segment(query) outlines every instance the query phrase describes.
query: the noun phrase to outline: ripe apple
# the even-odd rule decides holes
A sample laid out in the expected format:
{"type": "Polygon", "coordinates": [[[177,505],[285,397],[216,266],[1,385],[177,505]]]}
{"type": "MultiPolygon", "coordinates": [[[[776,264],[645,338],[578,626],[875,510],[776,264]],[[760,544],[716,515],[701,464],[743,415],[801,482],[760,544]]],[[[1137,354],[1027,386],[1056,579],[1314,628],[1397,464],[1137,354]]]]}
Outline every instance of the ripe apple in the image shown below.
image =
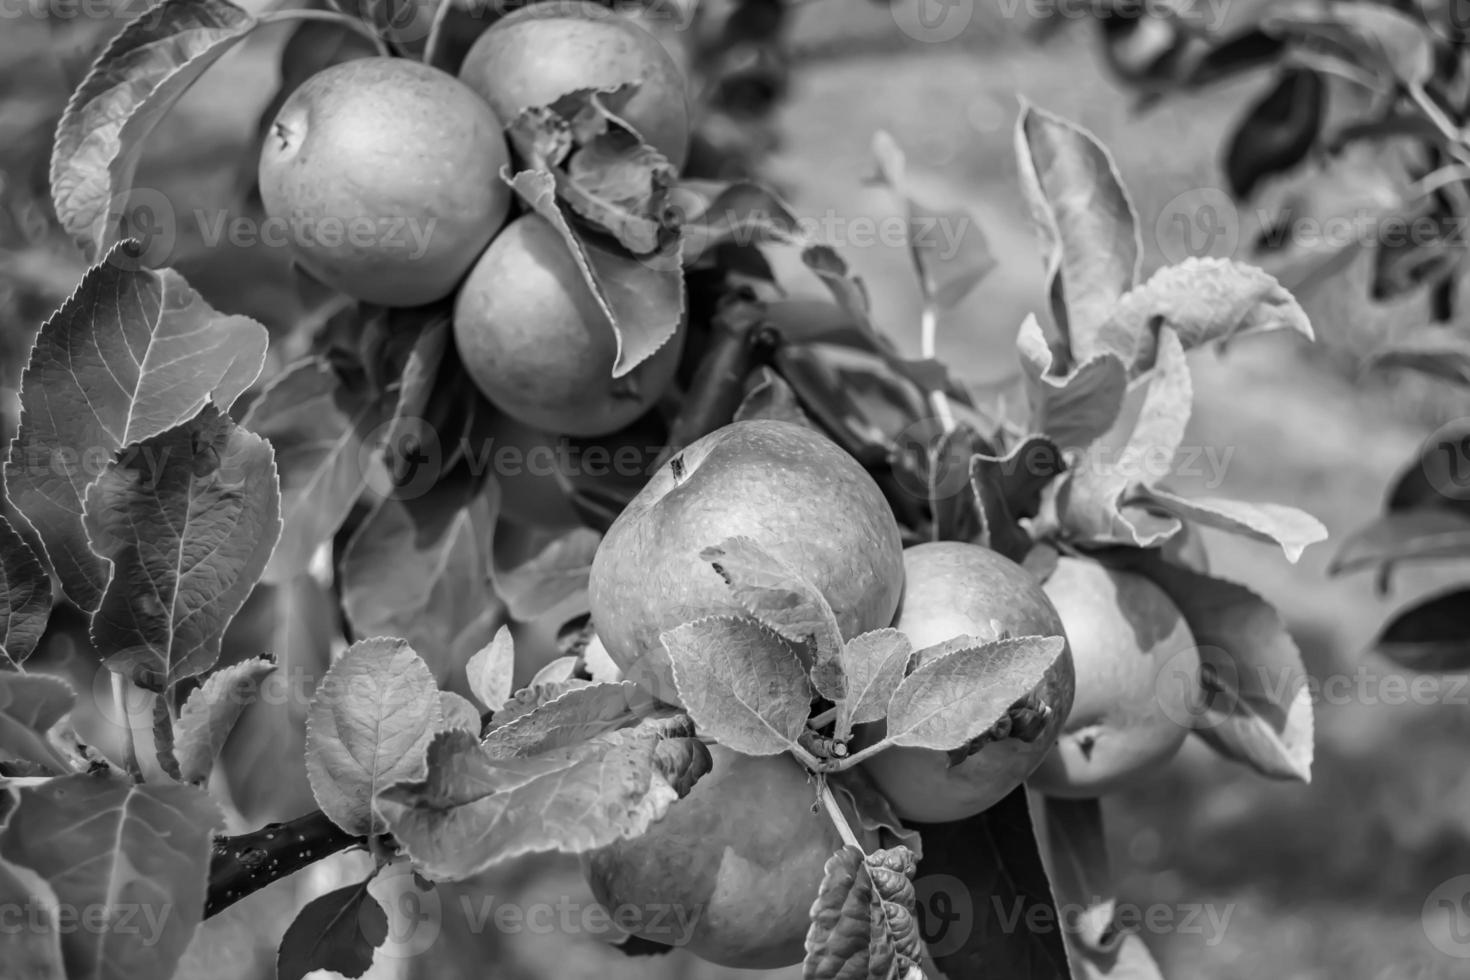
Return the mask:
{"type": "MultiPolygon", "coordinates": [[[[813,810],[817,790],[801,766],[788,756],[750,757],[716,744],[710,748],[713,767],[642,836],[616,843],[583,857],[583,868],[596,899],[616,915],[620,909],[642,912],[645,925],[636,936],[685,948],[714,964],[745,969],[772,969],[802,961],[809,913],[822,881],[825,861],[843,845],[827,814],[813,810]]],[[[876,832],[858,830],[866,850],[879,846],[876,832]]]]}
{"type": "Polygon", "coordinates": [[[1163,591],[1143,576],[1079,558],[1062,557],[1044,587],[1061,617],[1070,639],[1076,674],[1076,698],[1056,746],[1029,780],[1031,787],[1054,797],[1082,798],[1100,796],[1167,762],[1178,750],[1187,733],[1186,723],[1198,710],[1202,695],[1198,686],[1199,652],[1183,615],[1163,591]]]}
{"type": "Polygon", "coordinates": [[[359,299],[387,306],[418,306],[449,295],[503,223],[509,209],[511,193],[498,174],[509,158],[499,118],[470,89],[448,74],[405,58],[354,59],[328,68],[309,78],[283,104],[261,149],[258,176],[264,207],[302,266],[325,283],[359,299]]]}
{"type": "MultiPolygon", "coordinates": [[[[1009,636],[1065,636],[1062,621],[1039,583],[1026,569],[992,550],[964,542],[936,542],[914,545],[904,551],[905,588],[894,627],[904,632],[916,652],[960,635],[972,635],[988,640],[1009,636]]],[[[1074,676],[1071,654],[1066,650],[1033,691],[1032,698],[1047,708],[1048,718],[1033,741],[1012,737],[986,744],[954,767],[947,752],[903,747],[886,749],[862,763],[902,818],[923,822],[944,822],[966,818],[990,807],[1027,779],[1054,745],[1074,701],[1074,676]]],[[[882,738],[886,727],[880,722],[859,727],[854,748],[866,747],[882,738]]]]}
{"type": "Polygon", "coordinates": [[[676,701],[668,655],[660,640],[661,632],[704,616],[742,613],[725,583],[699,552],[735,536],[746,536],[803,576],[828,599],[844,638],[890,624],[903,584],[903,559],[899,528],[877,484],[861,466],[822,434],[801,425],[767,419],[734,422],[696,441],[666,463],[611,525],[594,558],[590,581],[591,613],[610,656],[623,670],[665,701],[676,701]]]}
{"type": "Polygon", "coordinates": [[[657,149],[678,169],[687,157],[690,127],[685,82],[678,66],[658,40],[626,17],[591,2],[560,2],[529,5],[495,22],[471,47],[460,69],[460,79],[481,95],[509,126],[527,108],[547,106],[578,90],[606,91],[634,83],[638,87],[629,94],[610,96],[604,103],[650,145],[657,149]]]}
{"type": "MultiPolygon", "coordinates": [[[[486,398],[503,412],[536,429],[576,436],[597,436],[620,430],[642,415],[670,386],[682,352],[685,332],[682,326],[660,349],[622,378],[611,377],[618,347],[614,330],[583,278],[572,252],[548,220],[529,212],[510,223],[487,248],[466,279],[455,301],[453,330],[463,365],[486,398]]],[[[659,274],[636,260],[610,255],[606,269],[624,287],[634,292],[659,274]]]]}

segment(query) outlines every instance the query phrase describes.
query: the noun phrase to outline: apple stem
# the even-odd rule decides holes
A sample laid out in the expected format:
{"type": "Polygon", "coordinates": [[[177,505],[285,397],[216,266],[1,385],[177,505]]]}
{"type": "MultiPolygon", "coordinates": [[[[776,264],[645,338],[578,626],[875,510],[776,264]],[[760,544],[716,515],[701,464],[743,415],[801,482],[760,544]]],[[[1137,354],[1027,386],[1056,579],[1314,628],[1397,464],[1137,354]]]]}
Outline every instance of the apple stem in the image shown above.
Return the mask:
{"type": "Polygon", "coordinates": [[[425,65],[433,67],[438,55],[448,14],[453,6],[454,0],[439,0],[435,10],[425,44],[422,60],[425,65]]]}
{"type": "Polygon", "coordinates": [[[837,715],[837,708],[834,706],[814,717],[809,719],[807,723],[810,728],[818,730],[833,722],[837,715]]]}
{"type": "Polygon", "coordinates": [[[822,772],[833,772],[845,770],[890,747],[892,742],[885,738],[850,755],[839,759],[825,760],[822,764],[822,772]]]}
{"type": "Polygon", "coordinates": [[[300,20],[313,20],[337,24],[346,29],[354,31],[372,41],[381,57],[390,57],[392,53],[383,38],[365,23],[335,10],[293,9],[269,13],[258,17],[257,24],[264,25],[300,20]]]}
{"type": "Polygon", "coordinates": [[[866,852],[857,838],[845,816],[838,805],[825,776],[818,775],[818,795],[828,815],[843,841],[845,845],[855,847],[860,851],[866,852]]]}
{"type": "MultiPolygon", "coordinates": [[[[932,300],[926,298],[921,314],[921,338],[920,343],[921,357],[927,360],[936,360],[937,336],[937,310],[932,300]]],[[[948,433],[955,429],[954,413],[948,397],[944,391],[937,389],[928,393],[932,409],[944,432],[948,433]]]]}
{"type": "Polygon", "coordinates": [[[112,696],[123,724],[124,754],[124,768],[136,783],[142,783],[144,778],[137,754],[133,728],[133,721],[128,703],[127,677],[114,671],[110,676],[112,696]]]}

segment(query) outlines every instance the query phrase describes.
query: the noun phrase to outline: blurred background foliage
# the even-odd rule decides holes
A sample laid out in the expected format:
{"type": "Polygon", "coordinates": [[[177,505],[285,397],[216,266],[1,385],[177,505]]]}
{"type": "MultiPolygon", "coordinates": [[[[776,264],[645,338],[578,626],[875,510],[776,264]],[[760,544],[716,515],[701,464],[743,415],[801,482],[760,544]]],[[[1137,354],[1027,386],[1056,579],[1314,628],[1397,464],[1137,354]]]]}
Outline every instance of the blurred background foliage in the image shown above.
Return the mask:
{"type": "MultiPolygon", "coordinates": [[[[1317,762],[1312,786],[1266,783],[1192,743],[1158,780],[1107,803],[1125,903],[1212,906],[1225,931],[1143,933],[1167,975],[1205,980],[1444,980],[1470,976],[1470,960],[1447,959],[1426,941],[1420,909],[1438,883],[1470,867],[1470,691],[1450,677],[1424,687],[1395,686],[1398,668],[1363,651],[1390,609],[1466,572],[1442,562],[1403,570],[1393,597],[1378,596],[1367,578],[1328,578],[1329,545],[1290,567],[1276,549],[1206,532],[1216,572],[1250,584],[1283,610],[1315,677],[1329,681],[1317,706],[1317,762]]],[[[954,40],[930,44],[905,35],[886,4],[816,0],[787,9],[789,87],[780,108],[758,145],[771,151],[763,169],[804,215],[830,222],[845,256],[868,281],[877,323],[916,353],[919,299],[904,249],[841,240],[866,220],[899,214],[888,192],[869,183],[871,133],[886,128],[906,150],[922,191],[969,207],[991,241],[999,269],[941,324],[940,356],[978,392],[1002,396],[1016,377],[1014,335],[1024,314],[1042,304],[1043,269],[1018,189],[1011,138],[1019,95],[1088,127],[1111,148],[1140,211],[1148,270],[1193,252],[1173,214],[1204,190],[1224,187],[1219,152],[1234,117],[1273,84],[1265,73],[1250,73],[1201,95],[1173,95],[1141,112],[1136,93],[1110,75],[1095,22],[1079,18],[1042,28],[1020,3],[977,3],[967,28],[954,40]]],[[[1413,293],[1382,304],[1368,300],[1372,257],[1360,253],[1332,278],[1302,286],[1299,295],[1322,341],[1314,348],[1274,335],[1195,357],[1195,411],[1186,444],[1211,448],[1222,463],[1176,481],[1250,500],[1279,500],[1308,508],[1340,538],[1376,511],[1400,466],[1435,425],[1470,412],[1453,390],[1424,379],[1359,374],[1360,357],[1382,337],[1426,322],[1428,297],[1413,293]]],[[[323,311],[324,298],[299,289],[281,249],[207,246],[195,212],[247,214],[258,120],[276,91],[286,27],[260,31],[207,74],[155,133],[136,183],[165,193],[178,221],[174,263],[217,309],[254,315],[278,334],[323,311]]],[[[0,424],[7,439],[14,425],[15,393],[32,334],[75,284],[85,266],[51,221],[46,175],[51,129],[90,59],[124,18],[9,14],[0,29],[0,424]]],[[[586,935],[466,933],[447,892],[432,954],[385,965],[383,976],[534,978],[713,978],[739,976],[679,956],[629,960],[586,935]]],[[[179,976],[268,977],[272,945],[290,914],[280,889],[327,887],[333,868],[308,883],[281,882],[208,923],[179,976]]],[[[1280,201],[1295,193],[1332,206],[1374,198],[1397,165],[1388,152],[1364,150],[1326,168],[1313,164],[1263,189],[1259,203],[1236,209],[1212,253],[1250,259],[1247,246],[1280,201]]],[[[463,893],[517,903],[586,894],[573,862],[526,861],[463,893]]],[[[47,663],[91,677],[81,624],[54,632],[47,663]]],[[[241,617],[232,637],[242,648],[266,646],[279,606],[241,617]]],[[[1221,9],[1243,21],[1266,0],[1235,0],[1221,9]]],[[[816,296],[820,286],[793,273],[791,287],[816,296]]],[[[100,739],[106,719],[79,722],[100,739]]],[[[732,149],[714,146],[713,165],[732,149]]]]}

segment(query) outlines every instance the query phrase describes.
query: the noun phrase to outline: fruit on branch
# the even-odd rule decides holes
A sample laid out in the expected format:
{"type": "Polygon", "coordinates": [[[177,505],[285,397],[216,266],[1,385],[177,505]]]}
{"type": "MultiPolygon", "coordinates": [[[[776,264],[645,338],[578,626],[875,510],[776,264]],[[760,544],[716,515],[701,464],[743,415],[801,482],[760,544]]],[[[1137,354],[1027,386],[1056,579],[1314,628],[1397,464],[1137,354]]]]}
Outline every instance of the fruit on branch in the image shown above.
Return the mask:
{"type": "Polygon", "coordinates": [[[689,109],[683,75],[662,44],[630,19],[587,1],[533,4],[497,21],[473,44],[460,69],[460,78],[487,101],[508,125],[525,109],[548,106],[572,92],[592,90],[609,94],[603,103],[677,168],[687,156],[690,128],[689,109]]]}
{"type": "Polygon", "coordinates": [[[503,223],[509,208],[511,193],[498,174],[509,158],[499,118],[476,95],[451,75],[404,58],[363,58],[326,68],[303,83],[280,108],[261,150],[258,175],[262,201],[303,267],[325,283],[359,299],[387,306],[419,306],[449,295],[503,223]]]}
{"type": "Polygon", "coordinates": [[[743,613],[722,578],[699,553],[734,536],[746,536],[813,584],[830,603],[844,638],[890,624],[903,586],[903,560],[899,527],[872,476],[824,435],[799,424],[769,420],[735,422],[708,434],[672,457],[651,479],[608,530],[593,560],[590,583],[591,614],[609,654],[624,672],[667,701],[676,701],[668,655],[659,638],[662,632],[700,617],[743,613]]]}
{"type": "MultiPolygon", "coordinates": [[[[1074,702],[1074,670],[1070,653],[1064,652],[1012,717],[1016,721],[1007,737],[983,740],[968,757],[952,764],[949,752],[902,747],[886,749],[862,763],[902,818],[923,822],[945,822],[963,819],[985,810],[1027,779],[1055,744],[1074,702]]],[[[1028,635],[1065,635],[1062,620],[1038,581],[1022,566],[987,548],[963,542],[930,542],[909,547],[904,553],[905,587],[894,627],[904,632],[916,652],[964,634],[987,640],[1028,635]]],[[[862,748],[879,740],[884,733],[883,723],[861,726],[853,747],[862,748]]]]}
{"type": "MultiPolygon", "coordinates": [[[[826,860],[843,845],[827,814],[813,807],[818,789],[801,766],[788,756],[750,757],[717,745],[710,748],[713,767],[642,836],[619,842],[583,857],[583,868],[596,899],[611,910],[636,909],[646,912],[638,937],[683,947],[714,964],[747,969],[771,969],[802,961],[810,909],[822,880],[826,860]]],[[[865,850],[879,846],[876,832],[859,832],[865,850]]]]}
{"type": "Polygon", "coordinates": [[[1199,684],[1200,660],[1195,640],[1180,611],[1160,588],[1137,573],[1107,568],[1098,562],[1064,556],[1043,587],[1060,615],[1070,641],[1076,675],[1076,694],[1072,710],[1053,751],[1045,758],[1030,780],[1030,786],[1048,795],[1071,798],[1094,797],[1108,793],[1167,762],[1177,752],[1186,735],[1188,720],[1197,714],[1203,694],[1199,684]]]}
{"type": "MultiPolygon", "coordinates": [[[[470,272],[456,299],[453,318],[455,339],[464,367],[486,398],[499,409],[526,424],[550,432],[581,436],[601,435],[619,430],[640,416],[666,391],[678,366],[685,333],[682,327],[660,349],[620,379],[611,377],[618,345],[612,324],[597,303],[569,247],[548,220],[533,212],[514,220],[493,241],[470,272]]],[[[635,293],[645,281],[651,286],[660,274],[631,257],[608,253],[600,271],[635,293]]]]}

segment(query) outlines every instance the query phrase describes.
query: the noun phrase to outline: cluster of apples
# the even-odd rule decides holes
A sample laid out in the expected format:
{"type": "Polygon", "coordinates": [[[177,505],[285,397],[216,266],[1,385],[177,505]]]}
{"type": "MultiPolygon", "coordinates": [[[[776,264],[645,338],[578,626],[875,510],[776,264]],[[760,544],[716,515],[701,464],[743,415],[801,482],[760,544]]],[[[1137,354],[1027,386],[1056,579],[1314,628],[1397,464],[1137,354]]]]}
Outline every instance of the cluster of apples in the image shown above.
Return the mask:
{"type": "MultiPolygon", "coordinates": [[[[1022,566],[982,546],[964,542],[921,543],[904,548],[891,508],[868,471],[824,435],[801,424],[771,420],[735,421],[693,443],[661,469],[614,522],[593,559],[589,596],[598,639],[618,668],[667,702],[677,699],[669,653],[659,634],[696,618],[745,612],[700,552],[731,537],[746,536],[819,589],[832,607],[844,639],[889,625],[903,632],[917,652],[956,637],[1064,636],[1070,647],[1025,700],[1039,706],[1040,730],[993,741],[957,763],[948,752],[889,747],[861,763],[902,819],[920,824],[964,819],[988,808],[1023,783],[1051,796],[1099,796],[1164,763],[1179,749],[1192,694],[1188,686],[1158,683],[1167,662],[1195,654],[1184,618],[1161,591],[1143,577],[1065,556],[1044,585],[1022,566]]],[[[730,967],[769,968],[799,962],[825,861],[842,843],[825,815],[814,811],[803,767],[790,757],[744,757],[715,745],[712,770],[646,834],[592,853],[583,864],[594,893],[608,907],[674,905],[701,912],[691,935],[644,931],[645,939],[685,945],[699,956],[730,967]]],[[[858,727],[855,749],[884,735],[882,722],[858,727]]],[[[876,832],[853,823],[865,848],[878,846],[876,832]]]]}
{"type": "MultiPolygon", "coordinates": [[[[689,140],[689,113],[683,75],[663,44],[628,18],[590,2],[532,4],[492,23],[470,48],[457,76],[406,58],[362,58],[327,68],[304,82],[280,108],[261,151],[258,182],[267,214],[299,230],[292,242],[295,261],[318,280],[364,302],[393,307],[421,306],[454,296],[454,334],[463,365],[488,400],[511,419],[545,432],[588,437],[615,432],[641,416],[669,388],[683,348],[682,329],[626,377],[612,378],[618,342],[567,244],[547,218],[519,206],[501,172],[519,164],[505,131],[525,110],[543,107],[572,92],[625,90],[617,116],[676,168],[684,162],[689,140]]],[[[639,292],[656,274],[633,258],[610,255],[606,273],[629,291],[639,292]]]]}

